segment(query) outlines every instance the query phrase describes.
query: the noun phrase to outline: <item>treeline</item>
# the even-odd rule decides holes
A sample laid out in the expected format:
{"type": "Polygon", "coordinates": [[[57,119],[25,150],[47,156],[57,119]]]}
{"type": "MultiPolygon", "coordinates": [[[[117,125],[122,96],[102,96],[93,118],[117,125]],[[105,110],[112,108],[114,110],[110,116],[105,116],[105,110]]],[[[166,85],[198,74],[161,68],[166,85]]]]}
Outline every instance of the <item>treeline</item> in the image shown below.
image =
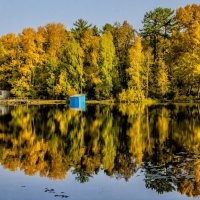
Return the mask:
{"type": "Polygon", "coordinates": [[[67,30],[63,24],[48,24],[35,30],[31,28],[25,28],[20,34],[16,35],[12,33],[5,35],[0,38],[0,89],[10,90],[13,95],[19,97],[50,98],[62,99],[77,93],[85,93],[89,99],[115,99],[123,101],[141,101],[146,98],[172,99],[176,98],[185,97],[200,98],[200,6],[193,4],[176,10],[176,11],[166,8],[158,8],[145,14],[143,21],[143,28],[138,32],[127,22],[111,24],[107,24],[100,30],[97,26],[93,26],[82,19],[77,20],[74,24],[74,28],[67,30]]]}

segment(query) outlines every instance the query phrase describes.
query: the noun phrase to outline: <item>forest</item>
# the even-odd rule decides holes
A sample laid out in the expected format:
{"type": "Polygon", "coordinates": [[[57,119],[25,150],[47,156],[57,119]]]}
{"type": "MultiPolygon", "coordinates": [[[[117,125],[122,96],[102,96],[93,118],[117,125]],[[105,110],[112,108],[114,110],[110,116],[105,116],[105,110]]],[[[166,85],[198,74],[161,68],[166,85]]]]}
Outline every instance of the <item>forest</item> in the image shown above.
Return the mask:
{"type": "Polygon", "coordinates": [[[126,20],[122,23],[117,22],[112,25],[107,23],[100,29],[96,26],[89,23],[83,19],[78,19],[74,24],[73,28],[69,31],[62,23],[52,23],[37,28],[37,30],[30,28],[24,28],[20,34],[9,33],[0,37],[0,90],[9,90],[14,97],[25,97],[47,99],[66,99],[71,95],[79,93],[85,93],[88,99],[105,100],[113,100],[127,102],[140,102],[148,98],[155,99],[171,100],[184,98],[200,99],[200,5],[193,4],[173,10],[168,8],[158,8],[145,14],[142,21],[143,27],[138,31],[133,28],[126,20]]]}

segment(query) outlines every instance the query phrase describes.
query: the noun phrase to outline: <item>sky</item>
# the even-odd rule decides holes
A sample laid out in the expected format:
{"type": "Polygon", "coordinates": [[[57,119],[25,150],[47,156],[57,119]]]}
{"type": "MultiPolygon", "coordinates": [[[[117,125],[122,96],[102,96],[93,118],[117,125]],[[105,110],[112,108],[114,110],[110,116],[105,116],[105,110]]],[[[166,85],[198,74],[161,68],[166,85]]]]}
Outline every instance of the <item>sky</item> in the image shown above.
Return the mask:
{"type": "Polygon", "coordinates": [[[143,27],[141,22],[143,18],[145,13],[158,7],[169,8],[176,9],[180,7],[183,7],[188,4],[200,4],[200,0],[0,0],[0,35],[4,35],[11,32],[17,34],[21,32],[24,28],[31,27],[37,29],[38,26],[43,26],[49,23],[63,23],[68,30],[72,28],[74,23],[77,19],[82,18],[87,21],[91,24],[96,25],[100,28],[107,23],[115,24],[113,23],[118,22],[122,23],[126,19],[137,31],[143,27]]]}

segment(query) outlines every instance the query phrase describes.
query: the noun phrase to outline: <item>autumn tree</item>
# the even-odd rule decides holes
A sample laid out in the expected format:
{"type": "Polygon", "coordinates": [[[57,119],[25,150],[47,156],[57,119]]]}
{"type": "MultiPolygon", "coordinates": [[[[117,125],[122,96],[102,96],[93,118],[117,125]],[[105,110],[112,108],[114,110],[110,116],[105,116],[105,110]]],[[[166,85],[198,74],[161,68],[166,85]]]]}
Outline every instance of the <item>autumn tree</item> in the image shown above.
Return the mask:
{"type": "Polygon", "coordinates": [[[118,71],[119,75],[120,82],[118,88],[118,92],[120,92],[123,88],[126,89],[128,85],[127,86],[128,80],[128,76],[127,71],[126,71],[129,66],[129,51],[132,46],[134,42],[135,32],[132,26],[126,21],[125,20],[121,26],[118,22],[114,26],[113,38],[114,36],[114,43],[116,51],[116,56],[118,61],[117,66],[118,71]]]}
{"type": "Polygon", "coordinates": [[[144,98],[143,87],[144,71],[143,73],[144,60],[144,56],[141,41],[142,40],[138,37],[136,37],[135,40],[133,47],[132,46],[129,52],[130,66],[127,70],[129,76],[128,87],[130,89],[134,90],[137,95],[136,99],[142,100],[144,98]]]}
{"type": "Polygon", "coordinates": [[[148,98],[149,96],[149,90],[151,87],[152,82],[153,78],[152,80],[153,75],[152,71],[153,57],[151,47],[143,46],[144,60],[143,72],[144,80],[143,85],[144,83],[145,93],[145,98],[148,98]]]}
{"type": "Polygon", "coordinates": [[[112,93],[113,87],[113,83],[114,73],[116,73],[116,70],[114,65],[115,63],[115,47],[114,47],[112,34],[108,31],[103,34],[100,40],[100,45],[99,49],[100,55],[98,60],[99,70],[99,75],[100,81],[97,85],[95,89],[97,99],[108,99],[112,98],[113,94],[112,93]]]}
{"type": "Polygon", "coordinates": [[[128,81],[128,89],[126,90],[124,89],[120,95],[120,100],[123,101],[142,101],[144,98],[144,73],[144,55],[143,53],[141,39],[137,36],[135,39],[133,46],[130,48],[129,53],[130,67],[126,68],[128,69],[126,70],[129,78],[128,81]]]}
{"type": "Polygon", "coordinates": [[[157,93],[161,95],[163,98],[166,95],[169,90],[169,84],[168,71],[167,67],[164,62],[160,60],[158,63],[159,67],[157,75],[157,85],[158,89],[157,93]]]}
{"type": "Polygon", "coordinates": [[[84,54],[83,62],[84,72],[83,77],[85,81],[85,86],[83,89],[83,91],[87,93],[89,98],[94,98],[95,96],[95,87],[100,83],[99,70],[99,62],[98,64],[99,57],[99,53],[100,37],[96,35],[93,34],[93,30],[92,29],[88,29],[85,33],[81,40],[80,46],[82,47],[84,54]]]}
{"type": "Polygon", "coordinates": [[[13,87],[12,92],[14,94],[21,97],[24,96],[30,96],[34,94],[34,90],[35,70],[36,66],[40,60],[38,52],[37,54],[36,38],[36,34],[37,34],[35,30],[30,28],[28,28],[23,30],[22,34],[19,35],[20,58],[21,61],[18,69],[14,75],[14,80],[12,82],[13,87]]]}
{"type": "Polygon", "coordinates": [[[11,89],[14,80],[13,77],[14,72],[16,71],[20,64],[19,53],[18,43],[19,39],[15,34],[10,33],[6,35],[1,37],[0,40],[0,79],[1,89],[11,89]]]}
{"type": "Polygon", "coordinates": [[[177,9],[176,14],[176,19],[177,27],[173,33],[172,44],[172,48],[170,54],[170,59],[171,71],[173,78],[172,83],[176,91],[177,95],[194,95],[198,97],[200,96],[200,90],[199,86],[200,76],[200,58],[199,54],[200,48],[200,6],[194,4],[192,5],[187,5],[186,7],[177,9]]]}
{"type": "Polygon", "coordinates": [[[1,89],[5,89],[7,84],[7,81],[5,81],[5,67],[3,65],[5,62],[5,58],[6,60],[5,56],[6,52],[3,46],[2,42],[0,42],[0,67],[1,65],[0,70],[1,73],[0,74],[0,79],[1,89]]]}
{"type": "Polygon", "coordinates": [[[58,77],[58,81],[56,85],[55,86],[55,91],[56,95],[58,95],[62,96],[62,98],[78,93],[82,93],[82,89],[84,85],[83,72],[83,55],[84,57],[83,51],[78,42],[72,37],[67,41],[67,42],[65,46],[64,47],[63,55],[62,55],[60,67],[58,77]]]}
{"type": "Polygon", "coordinates": [[[59,77],[61,60],[63,53],[65,44],[66,44],[68,37],[68,33],[66,30],[65,26],[62,24],[48,24],[44,27],[45,45],[44,43],[46,54],[47,54],[46,63],[44,66],[47,73],[47,77],[46,81],[47,89],[48,94],[52,97],[55,98],[58,94],[56,91],[56,86],[59,80],[58,79],[59,77]]]}

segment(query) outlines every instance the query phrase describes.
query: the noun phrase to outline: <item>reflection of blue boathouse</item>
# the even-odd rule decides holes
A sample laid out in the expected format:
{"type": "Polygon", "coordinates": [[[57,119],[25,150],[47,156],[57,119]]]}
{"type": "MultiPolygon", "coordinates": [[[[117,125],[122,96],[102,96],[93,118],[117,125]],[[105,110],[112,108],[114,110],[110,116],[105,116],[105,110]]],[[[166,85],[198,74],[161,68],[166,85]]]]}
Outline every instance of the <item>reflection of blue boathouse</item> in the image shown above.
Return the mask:
{"type": "Polygon", "coordinates": [[[79,95],[75,95],[70,97],[70,107],[71,109],[75,109],[85,111],[86,109],[86,96],[83,94],[77,94],[79,95]]]}

